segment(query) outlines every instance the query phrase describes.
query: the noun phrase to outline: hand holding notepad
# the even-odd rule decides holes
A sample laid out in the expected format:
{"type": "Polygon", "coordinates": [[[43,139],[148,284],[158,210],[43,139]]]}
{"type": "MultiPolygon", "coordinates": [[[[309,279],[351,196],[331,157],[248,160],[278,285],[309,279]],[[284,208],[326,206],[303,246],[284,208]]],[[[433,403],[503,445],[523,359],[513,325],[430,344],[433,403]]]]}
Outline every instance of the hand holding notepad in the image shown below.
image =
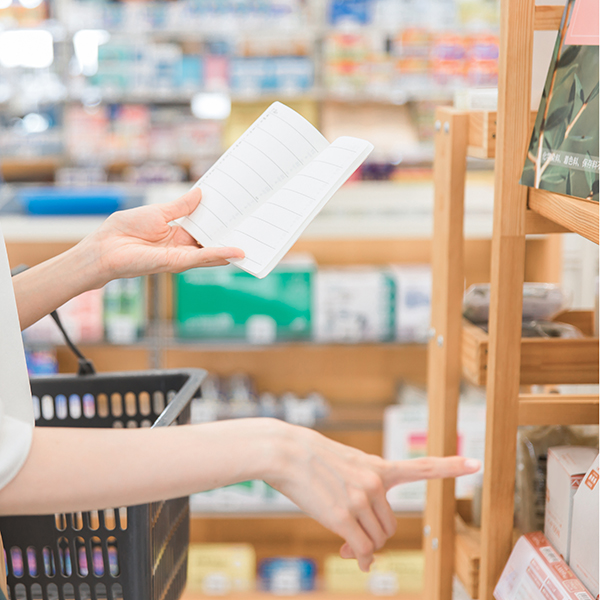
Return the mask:
{"type": "Polygon", "coordinates": [[[233,264],[260,278],[265,277],[277,264],[320,210],[372,151],[373,145],[364,140],[351,137],[341,137],[331,144],[305,119],[285,105],[275,101],[194,186],[202,189],[202,202],[192,214],[177,221],[204,247],[238,247],[245,251],[245,258],[232,260],[233,264]]]}

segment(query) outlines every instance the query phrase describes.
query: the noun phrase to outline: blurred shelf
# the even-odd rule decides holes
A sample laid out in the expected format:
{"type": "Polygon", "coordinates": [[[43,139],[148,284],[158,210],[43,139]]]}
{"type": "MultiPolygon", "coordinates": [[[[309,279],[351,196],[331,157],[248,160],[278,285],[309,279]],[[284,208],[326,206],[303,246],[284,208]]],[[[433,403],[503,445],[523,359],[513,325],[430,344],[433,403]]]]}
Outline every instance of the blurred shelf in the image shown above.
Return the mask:
{"type": "MultiPolygon", "coordinates": [[[[284,595],[285,598],[291,600],[337,600],[350,598],[353,600],[372,600],[375,598],[381,598],[381,595],[375,595],[361,592],[344,594],[338,593],[318,591],[312,592],[304,592],[300,594],[284,595]]],[[[272,600],[283,597],[272,593],[256,591],[257,592],[253,592],[222,595],[218,597],[228,600],[272,600]]],[[[215,597],[204,595],[198,592],[189,591],[185,591],[181,600],[202,600],[215,597]]],[[[399,600],[422,600],[422,594],[397,593],[393,597],[399,600]]]]}
{"type": "Polygon", "coordinates": [[[599,396],[590,394],[571,395],[555,394],[520,394],[519,399],[519,425],[583,425],[587,424],[597,425],[599,421],[599,396]]]}
{"type": "MultiPolygon", "coordinates": [[[[253,514],[246,516],[199,516],[192,514],[190,529],[190,543],[251,543],[255,549],[258,561],[268,557],[279,556],[305,556],[316,561],[318,572],[322,573],[325,557],[330,554],[338,554],[344,540],[304,514],[298,514],[279,514],[275,516],[262,517],[253,514]]],[[[420,550],[422,546],[422,515],[418,513],[400,513],[398,517],[398,531],[386,542],[386,549],[420,550]]]]}
{"type": "MultiPolygon", "coordinates": [[[[598,383],[599,367],[599,339],[593,336],[593,313],[589,311],[568,311],[558,316],[553,320],[577,325],[586,338],[522,338],[521,343],[521,384],[589,384],[598,383]]],[[[465,320],[463,324],[462,345],[462,355],[463,375],[475,385],[485,385],[487,377],[488,345],[488,333],[479,327],[465,320]]]]}
{"type": "Polygon", "coordinates": [[[566,195],[552,193],[545,190],[529,188],[528,206],[530,210],[553,222],[598,244],[599,240],[599,203],[566,195]]]}
{"type": "Polygon", "coordinates": [[[65,165],[67,161],[66,157],[62,156],[41,156],[28,158],[24,157],[2,157],[0,161],[0,172],[1,176],[4,181],[37,180],[53,177],[55,170],[65,165]]]}

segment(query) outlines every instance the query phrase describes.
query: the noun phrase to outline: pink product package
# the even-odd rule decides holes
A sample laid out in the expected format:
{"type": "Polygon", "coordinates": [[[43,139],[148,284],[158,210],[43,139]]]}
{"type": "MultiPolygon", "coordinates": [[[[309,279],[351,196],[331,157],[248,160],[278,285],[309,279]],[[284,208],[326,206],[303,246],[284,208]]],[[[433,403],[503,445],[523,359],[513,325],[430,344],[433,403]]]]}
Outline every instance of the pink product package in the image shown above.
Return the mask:
{"type": "Polygon", "coordinates": [[[520,538],[514,548],[494,592],[495,600],[513,600],[517,597],[521,600],[593,600],[593,597],[571,569],[550,544],[542,532],[533,532],[525,535],[520,538]]]}

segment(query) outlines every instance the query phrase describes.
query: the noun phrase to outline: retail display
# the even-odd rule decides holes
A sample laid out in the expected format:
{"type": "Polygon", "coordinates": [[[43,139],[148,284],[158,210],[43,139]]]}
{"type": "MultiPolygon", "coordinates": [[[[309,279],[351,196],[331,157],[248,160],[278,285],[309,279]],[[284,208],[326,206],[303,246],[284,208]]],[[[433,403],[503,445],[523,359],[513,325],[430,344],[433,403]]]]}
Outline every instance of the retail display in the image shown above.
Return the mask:
{"type": "Polygon", "coordinates": [[[540,600],[559,597],[571,600],[593,600],[593,598],[580,580],[554,550],[541,532],[527,534],[519,539],[513,550],[502,575],[494,591],[494,597],[498,600],[508,600],[518,597],[528,600],[540,600]]]}
{"type": "Polygon", "coordinates": [[[422,551],[383,551],[375,555],[375,560],[369,573],[362,572],[355,563],[342,559],[336,555],[326,557],[324,568],[325,590],[337,594],[352,594],[369,592],[378,596],[392,596],[398,594],[417,594],[422,592],[425,575],[424,568],[424,557],[422,551]]]}
{"type": "Polygon", "coordinates": [[[279,595],[294,594],[302,592],[307,592],[315,589],[316,567],[314,561],[304,558],[279,558],[275,557],[266,559],[260,562],[258,570],[259,580],[261,589],[279,595]]]}
{"type": "Polygon", "coordinates": [[[222,595],[239,592],[247,592],[255,589],[256,573],[256,556],[253,547],[248,544],[212,544],[191,544],[189,548],[187,571],[187,589],[209,595],[222,595]]]}
{"type": "Polygon", "coordinates": [[[570,560],[571,526],[573,514],[573,498],[593,460],[598,454],[596,449],[585,447],[564,446],[550,448],[548,452],[547,467],[544,533],[548,540],[569,565],[570,560]]]}
{"type": "Polygon", "coordinates": [[[519,428],[517,443],[517,465],[515,481],[515,522],[520,531],[525,533],[544,529],[545,519],[548,460],[549,448],[563,446],[585,446],[587,452],[594,453],[598,447],[598,430],[592,431],[586,427],[570,426],[550,426],[542,427],[530,426],[519,428]]]}
{"type": "MultiPolygon", "coordinates": [[[[547,283],[534,283],[526,282],[523,286],[523,313],[522,317],[524,322],[548,319],[568,306],[568,300],[559,285],[547,283]]],[[[487,323],[489,319],[489,309],[491,288],[489,283],[472,285],[465,293],[463,304],[463,315],[473,323],[487,323]]]]}
{"type": "MultiPolygon", "coordinates": [[[[428,408],[426,391],[407,385],[401,385],[398,396],[398,404],[386,407],[384,415],[384,436],[383,457],[389,460],[403,460],[427,456],[427,438],[428,408]]],[[[484,457],[485,431],[485,395],[484,390],[470,386],[464,386],[461,395],[458,417],[458,454],[483,461],[484,457]]],[[[425,503],[426,481],[408,483],[391,489],[388,493],[388,500],[396,511],[418,511],[423,510],[425,503]]],[[[460,498],[472,498],[479,483],[480,473],[456,479],[456,496],[460,498]]]]}
{"type": "Polygon", "coordinates": [[[246,257],[229,262],[260,278],[264,278],[290,249],[299,236],[332,196],[373,150],[373,145],[364,140],[343,136],[330,144],[309,122],[287,106],[276,102],[249,128],[195,185],[203,190],[202,202],[192,214],[179,220],[179,224],[204,246],[238,246],[244,250],[246,257]]]}
{"type": "Polygon", "coordinates": [[[599,107],[598,100],[599,90],[598,10],[597,3],[580,0],[567,0],[529,147],[521,181],[525,185],[591,200],[598,201],[599,145],[599,107]],[[580,35],[575,37],[572,31],[577,27],[580,35]]]}
{"type": "Polygon", "coordinates": [[[311,339],[311,296],[315,265],[309,257],[282,262],[266,280],[259,280],[233,267],[219,268],[206,268],[191,270],[174,277],[175,309],[175,326],[177,335],[186,338],[215,339],[240,339],[255,343],[271,343],[277,340],[294,339],[311,339]]]}
{"type": "Polygon", "coordinates": [[[569,565],[585,585],[593,597],[597,598],[600,589],[599,580],[599,478],[599,461],[598,455],[585,474],[573,499],[573,508],[571,530],[569,565]]]}

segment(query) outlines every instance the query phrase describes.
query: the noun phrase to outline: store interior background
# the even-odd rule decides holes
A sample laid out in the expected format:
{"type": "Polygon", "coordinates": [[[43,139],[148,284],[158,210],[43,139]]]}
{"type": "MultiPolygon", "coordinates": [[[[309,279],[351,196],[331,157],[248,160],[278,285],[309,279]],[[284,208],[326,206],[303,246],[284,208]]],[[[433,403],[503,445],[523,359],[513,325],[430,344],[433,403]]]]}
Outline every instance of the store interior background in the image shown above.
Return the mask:
{"type": "MultiPolygon", "coordinates": [[[[209,402],[195,406],[195,420],[255,415],[270,408],[277,416],[317,428],[330,436],[373,453],[405,452],[408,458],[424,454],[427,309],[414,314],[419,326],[407,332],[384,323],[396,300],[386,296],[386,284],[417,272],[426,290],[432,240],[434,108],[441,105],[494,110],[498,47],[498,2],[494,0],[235,0],[219,2],[196,0],[109,2],[99,0],[0,0],[0,219],[12,266],[37,263],[72,245],[103,221],[101,215],[35,215],[27,213],[27,191],[44,185],[83,191],[110,189],[122,207],[169,201],[184,193],[274,100],[286,103],[315,124],[330,141],[341,135],[361,136],[376,145],[373,154],[308,227],[294,250],[311,255],[317,267],[302,260],[314,286],[317,273],[345,273],[358,284],[344,284],[349,308],[370,312],[368,327],[349,323],[333,330],[322,324],[314,289],[308,288],[312,328],[303,338],[271,336],[263,330],[222,339],[200,339],[180,333],[173,279],[167,275],[113,287],[63,309],[67,326],[100,370],[202,367],[221,377],[204,390],[209,402]],[[403,400],[415,422],[412,429],[384,417],[387,406],[403,400]],[[394,449],[394,435],[411,442],[394,449]]],[[[193,498],[192,543],[251,543],[258,559],[277,556],[307,556],[315,560],[321,582],[329,555],[337,553],[338,540],[296,513],[293,506],[259,483],[193,498]]],[[[562,284],[569,308],[597,309],[598,247],[574,235],[531,237],[528,243],[529,280],[562,284]]],[[[466,285],[488,281],[493,205],[493,161],[469,158],[466,194],[466,285]]],[[[389,547],[406,552],[407,575],[401,594],[419,594],[422,585],[421,522],[423,487],[393,497],[402,524],[389,547]]],[[[48,321],[25,333],[32,369],[74,372],[76,363],[48,321]]],[[[532,108],[537,108],[556,34],[538,31],[535,42],[532,108]]],[[[484,412],[474,410],[465,426],[466,446],[482,456],[484,412]]],[[[468,387],[464,399],[482,409],[485,389],[468,387]]],[[[464,485],[464,496],[477,494],[478,478],[464,485]]]]}

